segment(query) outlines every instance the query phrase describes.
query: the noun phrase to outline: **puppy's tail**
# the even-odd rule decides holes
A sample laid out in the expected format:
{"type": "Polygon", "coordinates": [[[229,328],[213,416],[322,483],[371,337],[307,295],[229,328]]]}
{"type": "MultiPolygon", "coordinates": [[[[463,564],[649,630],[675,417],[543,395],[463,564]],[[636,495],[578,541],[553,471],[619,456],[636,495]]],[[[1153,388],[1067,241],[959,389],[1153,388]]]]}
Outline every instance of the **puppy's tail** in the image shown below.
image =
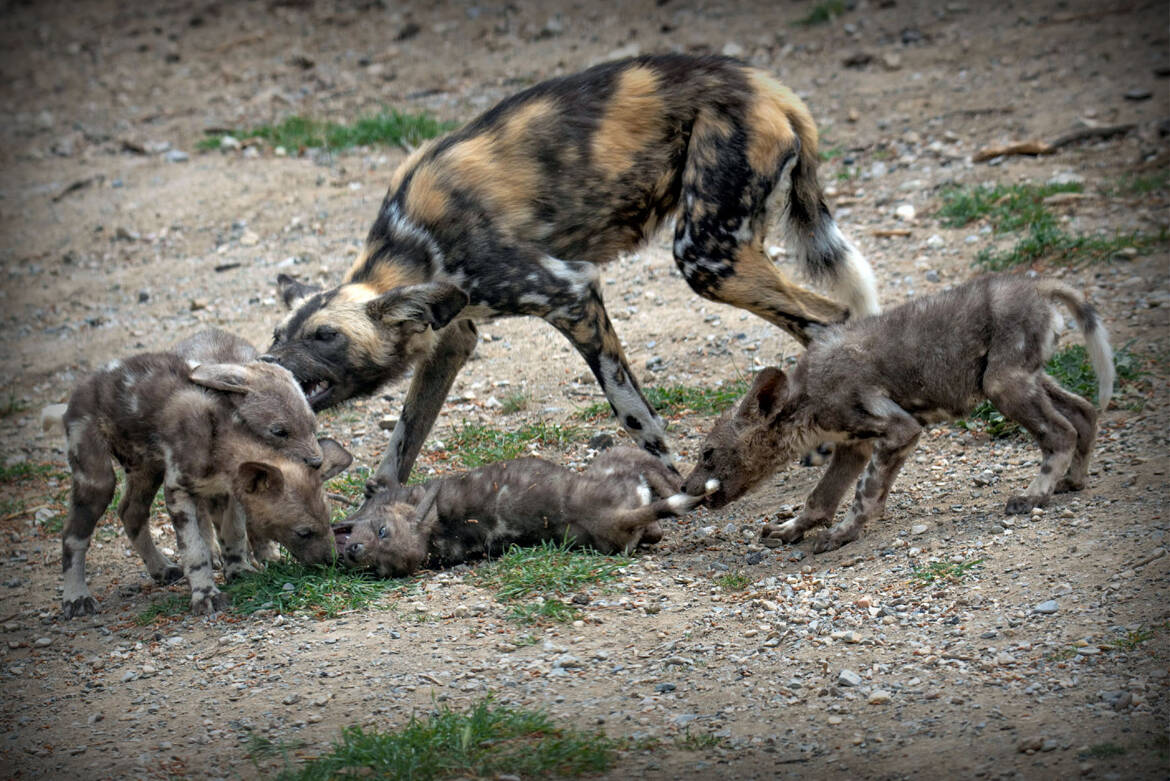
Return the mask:
{"type": "Polygon", "coordinates": [[[1042,296],[1063,303],[1073,313],[1081,328],[1086,342],[1086,350],[1098,380],[1098,405],[1100,410],[1105,410],[1111,397],[1115,376],[1113,354],[1106,330],[1095,310],[1086,300],[1080,292],[1065,284],[1054,280],[1043,280],[1037,283],[1037,290],[1042,296]]]}
{"type": "Polygon", "coordinates": [[[717,479],[712,478],[707,481],[704,493],[695,497],[681,492],[634,508],[621,511],[616,515],[616,524],[625,529],[632,530],[664,518],[680,516],[693,509],[704,501],[706,497],[718,490],[720,485],[717,479]]]}
{"type": "Polygon", "coordinates": [[[40,416],[42,430],[46,433],[51,433],[64,436],[66,433],[64,422],[64,417],[68,407],[68,404],[55,404],[44,407],[40,416]]]}
{"type": "Polygon", "coordinates": [[[823,192],[817,176],[818,158],[818,136],[816,127],[806,106],[794,93],[778,85],[776,99],[780,101],[796,135],[796,154],[790,175],[790,189],[785,215],[788,238],[797,260],[813,280],[827,283],[835,296],[840,297],[849,308],[851,318],[875,314],[880,311],[874,274],[870,264],[860,252],[841,232],[824,201],[823,192]]]}

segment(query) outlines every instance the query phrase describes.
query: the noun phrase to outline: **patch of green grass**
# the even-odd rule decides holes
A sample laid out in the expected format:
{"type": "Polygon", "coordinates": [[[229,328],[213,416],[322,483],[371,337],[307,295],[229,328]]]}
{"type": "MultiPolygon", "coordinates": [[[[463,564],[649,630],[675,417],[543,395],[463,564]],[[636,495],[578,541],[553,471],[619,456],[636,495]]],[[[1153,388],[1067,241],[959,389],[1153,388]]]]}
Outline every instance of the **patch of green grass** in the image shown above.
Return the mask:
{"type": "Polygon", "coordinates": [[[1154,637],[1153,631],[1145,628],[1139,628],[1135,630],[1128,630],[1121,636],[1109,644],[1111,649],[1130,651],[1138,649],[1142,644],[1154,637]]]}
{"type": "Polygon", "coordinates": [[[813,7],[806,16],[793,22],[793,26],[801,26],[808,27],[826,23],[843,14],[846,9],[846,3],[842,0],[824,0],[813,7]]]}
{"type": "Polygon", "coordinates": [[[168,618],[188,614],[191,604],[191,598],[188,594],[173,593],[154,603],[136,615],[133,621],[140,626],[148,626],[152,624],[160,617],[168,618]]]}
{"type": "Polygon", "coordinates": [[[391,109],[361,117],[348,124],[323,121],[296,115],[287,117],[276,125],[260,125],[247,130],[234,131],[229,134],[216,134],[201,140],[197,145],[199,149],[207,151],[219,149],[224,135],[231,135],[237,139],[260,138],[274,147],[281,146],[291,151],[309,148],[320,148],[339,150],[355,146],[390,145],[413,147],[426,140],[435,137],[455,128],[457,123],[438,120],[426,114],[406,113],[391,109]]]}
{"type": "Polygon", "coordinates": [[[15,391],[9,391],[5,398],[0,404],[0,418],[5,418],[10,416],[27,410],[30,406],[28,402],[18,398],[15,394],[15,391]]]}
{"type": "Polygon", "coordinates": [[[1066,647],[1047,655],[1045,658],[1046,661],[1055,662],[1066,661],[1076,656],[1076,649],[1072,647],[1066,647]]]}
{"type": "Polygon", "coordinates": [[[845,155],[845,148],[839,145],[834,145],[829,147],[820,149],[818,155],[822,161],[828,161],[845,155]]]}
{"type": "Polygon", "coordinates": [[[279,613],[308,612],[320,618],[332,618],[343,612],[370,606],[386,594],[402,588],[405,581],[381,579],[363,571],[350,570],[339,566],[308,566],[287,559],[269,563],[262,571],[243,576],[226,585],[224,590],[232,596],[234,612],[247,615],[263,609],[273,609],[279,613]]]}
{"type": "Polygon", "coordinates": [[[1022,238],[1010,249],[998,252],[985,248],[977,255],[976,264],[989,270],[998,271],[1034,263],[1040,260],[1062,265],[1092,264],[1107,261],[1120,256],[1123,250],[1131,249],[1142,255],[1148,254],[1156,249],[1170,244],[1170,231],[1163,227],[1158,233],[1146,233],[1138,231],[1131,233],[1117,233],[1113,235],[1072,235],[1050,225],[1032,225],[1027,235],[1022,238]]]}
{"type": "Polygon", "coordinates": [[[1037,224],[1055,224],[1055,217],[1043,203],[1044,199],[1057,193],[1082,192],[1084,187],[1078,183],[1038,185],[1028,184],[1011,185],[977,186],[973,188],[952,188],[942,192],[943,204],[937,214],[945,227],[961,227],[979,219],[987,219],[996,233],[1016,231],[1037,224]]]}
{"type": "MultiPolygon", "coordinates": [[[[1085,347],[1081,345],[1071,345],[1054,354],[1046,366],[1048,373],[1066,389],[1097,403],[1097,381],[1085,347]]],[[[996,439],[1022,432],[1022,428],[1015,422],[1007,419],[989,400],[983,400],[966,419],[958,421],[956,425],[967,430],[978,430],[996,439]]],[[[1136,385],[1144,379],[1148,373],[1142,365],[1139,359],[1129,348],[1133,342],[1129,342],[1114,353],[1114,363],[1116,374],[1115,391],[1123,391],[1136,385]]]]}
{"type": "Polygon", "coordinates": [[[531,400],[529,394],[522,392],[515,392],[505,396],[501,403],[501,412],[505,414],[512,414],[527,409],[531,400]]]}
{"type": "Polygon", "coordinates": [[[1170,171],[1162,170],[1147,175],[1133,174],[1126,175],[1119,180],[1114,192],[1118,195],[1127,196],[1147,195],[1152,193],[1170,190],[1170,171]]]}
{"type": "Polygon", "coordinates": [[[587,585],[613,581],[630,561],[627,557],[602,555],[588,550],[572,549],[567,542],[558,543],[547,541],[538,546],[526,547],[513,546],[499,558],[476,569],[474,575],[475,585],[495,591],[498,600],[507,603],[525,603],[514,610],[514,617],[527,623],[545,619],[559,622],[573,620],[577,614],[577,609],[564,603],[562,597],[587,585]],[[531,599],[538,596],[543,600],[531,599]]]}
{"type": "Polygon", "coordinates": [[[1089,746],[1088,750],[1080,754],[1081,758],[1090,758],[1105,759],[1125,755],[1128,750],[1124,747],[1112,742],[1103,742],[1089,746]]]}
{"type": "Polygon", "coordinates": [[[305,780],[368,777],[391,780],[422,781],[460,777],[490,778],[505,774],[528,778],[540,776],[568,777],[605,772],[614,764],[619,743],[600,732],[588,732],[556,725],[544,712],[497,706],[488,697],[467,710],[455,711],[444,706],[424,719],[414,718],[400,730],[386,732],[354,726],[346,727],[328,753],[281,774],[279,778],[305,780]]]}
{"type": "Polygon", "coordinates": [[[16,483],[36,479],[63,478],[68,475],[56,465],[51,463],[40,463],[24,461],[8,465],[0,466],[0,483],[16,483]]]}
{"type": "Polygon", "coordinates": [[[499,461],[516,458],[527,451],[529,445],[534,443],[541,446],[562,448],[581,437],[581,431],[576,427],[542,422],[527,424],[513,431],[507,431],[464,421],[460,427],[443,438],[445,448],[458,459],[463,466],[472,468],[499,461]]]}
{"type": "Polygon", "coordinates": [[[674,740],[675,746],[683,750],[692,751],[700,751],[718,747],[724,744],[725,739],[712,733],[691,733],[689,725],[681,735],[676,736],[674,740]]]}
{"type": "MultiPolygon", "coordinates": [[[[738,380],[716,387],[704,388],[683,386],[651,387],[644,389],[645,397],[659,414],[667,416],[677,415],[689,412],[705,415],[714,415],[722,412],[735,404],[747,391],[749,382],[738,380]]],[[[592,420],[612,413],[608,402],[600,402],[588,406],[577,413],[581,419],[592,420]]]]}
{"type": "Polygon", "coordinates": [[[245,745],[245,752],[254,765],[259,766],[259,760],[275,757],[283,757],[286,769],[290,764],[290,753],[307,747],[307,741],[296,739],[290,741],[282,740],[273,740],[249,730],[247,734],[245,745]]]}
{"type": "Polygon", "coordinates": [[[541,598],[532,602],[512,605],[509,611],[509,618],[517,623],[524,624],[568,623],[574,621],[580,616],[581,612],[578,608],[555,597],[550,598],[541,598]]]}
{"type": "Polygon", "coordinates": [[[745,589],[751,584],[752,580],[748,575],[741,571],[733,573],[729,572],[722,575],[714,580],[715,584],[729,591],[737,591],[745,589]]]}
{"type": "Polygon", "coordinates": [[[963,562],[937,561],[923,567],[915,567],[911,573],[911,577],[923,585],[939,584],[960,582],[977,566],[983,563],[984,559],[979,559],[963,562]]]}
{"type": "Polygon", "coordinates": [[[858,176],[859,170],[855,167],[843,167],[836,175],[836,179],[841,182],[850,181],[854,179],[858,176]]]}
{"type": "MultiPolygon", "coordinates": [[[[335,477],[326,484],[326,492],[342,496],[359,506],[365,497],[365,485],[372,475],[372,470],[364,466],[353,466],[345,472],[335,477]]],[[[331,522],[335,523],[343,519],[355,509],[354,505],[349,505],[331,500],[332,509],[331,516],[331,522]]]]}

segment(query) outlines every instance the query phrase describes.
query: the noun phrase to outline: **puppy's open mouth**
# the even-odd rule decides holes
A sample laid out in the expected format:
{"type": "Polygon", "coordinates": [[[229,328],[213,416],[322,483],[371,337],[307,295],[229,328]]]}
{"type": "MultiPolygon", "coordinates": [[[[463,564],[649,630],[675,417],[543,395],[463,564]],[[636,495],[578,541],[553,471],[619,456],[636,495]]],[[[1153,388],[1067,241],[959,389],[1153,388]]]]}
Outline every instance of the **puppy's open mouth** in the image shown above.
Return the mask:
{"type": "Polygon", "coordinates": [[[311,382],[302,383],[302,389],[310,406],[318,410],[328,398],[334,388],[328,380],[321,379],[311,382]]]}
{"type": "Polygon", "coordinates": [[[340,555],[345,550],[348,540],[353,528],[353,524],[343,522],[332,525],[336,548],[340,555]]]}

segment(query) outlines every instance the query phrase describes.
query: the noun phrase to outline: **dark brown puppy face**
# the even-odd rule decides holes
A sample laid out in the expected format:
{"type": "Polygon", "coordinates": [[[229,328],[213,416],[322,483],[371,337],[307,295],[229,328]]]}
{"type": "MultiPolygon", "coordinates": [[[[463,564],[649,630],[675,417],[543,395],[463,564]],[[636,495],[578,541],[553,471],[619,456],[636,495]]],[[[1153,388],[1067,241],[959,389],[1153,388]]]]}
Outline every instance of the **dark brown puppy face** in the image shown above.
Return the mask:
{"type": "Polygon", "coordinates": [[[414,505],[397,501],[390,492],[381,492],[367,499],[361,508],[344,521],[333,526],[338,555],[347,566],[374,570],[382,577],[404,577],[417,571],[425,561],[427,533],[421,528],[414,505]]]}
{"type": "Polygon", "coordinates": [[[282,275],[277,279],[281,297],[291,312],[274,331],[273,344],[262,360],[277,363],[291,371],[303,388],[310,404],[316,412],[354,397],[372,395],[385,383],[394,381],[432,349],[436,331],[451,322],[467,304],[467,295],[452,285],[440,283],[401,286],[384,293],[365,283],[348,283],[327,291],[308,286],[282,275]]]}

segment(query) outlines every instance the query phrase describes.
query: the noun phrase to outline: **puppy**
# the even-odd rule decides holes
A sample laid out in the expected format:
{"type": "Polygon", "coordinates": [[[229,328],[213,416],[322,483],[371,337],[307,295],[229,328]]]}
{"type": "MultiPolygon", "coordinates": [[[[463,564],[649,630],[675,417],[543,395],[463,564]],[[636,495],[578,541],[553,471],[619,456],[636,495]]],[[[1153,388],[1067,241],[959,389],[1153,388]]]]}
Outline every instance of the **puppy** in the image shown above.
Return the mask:
{"type": "Polygon", "coordinates": [[[836,441],[830,465],[796,518],[762,532],[764,543],[796,542],[812,527],[830,524],[846,489],[865,471],[857,485],[852,509],[815,547],[816,552],[832,550],[859,537],[867,522],[881,516],[892,483],[926,425],[965,416],[983,399],[990,399],[1004,416],[1017,422],[1035,437],[1044,455],[1040,472],[1023,494],[1011,497],[1004,511],[1023,514],[1048,502],[1053,493],[1083,489],[1097,425],[1097,411],[1086,400],[1061,388],[1043,369],[1053,350],[1056,320],[1051,301],[1063,302],[1078,318],[1098,381],[1100,408],[1105,409],[1111,394],[1115,371],[1107,335],[1095,312],[1079,293],[1061,282],[1003,275],[983,277],[931,297],[913,300],[885,313],[837,327],[816,338],[788,376],[776,368],[763,369],[737,408],[721,417],[703,443],[700,460],[686,482],[687,493],[700,494],[709,480],[718,479],[722,485],[708,500],[715,508],[736,499],[816,442],[836,441]]]}
{"type": "Polygon", "coordinates": [[[382,577],[401,577],[424,567],[443,567],[499,553],[511,546],[565,540],[606,553],[629,553],[640,544],[654,544],[663,537],[658,519],[680,515],[698,505],[704,497],[678,493],[679,478],[657,459],[643,451],[617,447],[599,456],[586,472],[575,472],[538,458],[525,458],[488,465],[462,474],[438,478],[419,486],[381,487],[350,518],[334,527],[343,561],[352,566],[375,569],[382,577]]]}

